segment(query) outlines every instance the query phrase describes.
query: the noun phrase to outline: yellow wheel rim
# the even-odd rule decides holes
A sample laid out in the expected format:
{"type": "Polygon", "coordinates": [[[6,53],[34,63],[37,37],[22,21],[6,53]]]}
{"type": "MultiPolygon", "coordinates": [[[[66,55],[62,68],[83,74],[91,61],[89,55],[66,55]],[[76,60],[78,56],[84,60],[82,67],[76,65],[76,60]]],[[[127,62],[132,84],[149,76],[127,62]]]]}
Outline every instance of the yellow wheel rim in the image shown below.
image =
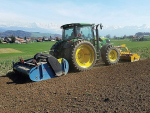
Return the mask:
{"type": "Polygon", "coordinates": [[[78,65],[84,68],[88,68],[89,67],[93,64],[94,60],[94,50],[88,45],[83,45],[79,46],[79,47],[76,52],[75,59],[76,57],[76,61],[78,65]]]}
{"type": "Polygon", "coordinates": [[[109,60],[112,61],[116,61],[117,59],[117,55],[118,57],[117,52],[116,50],[111,50],[109,53],[109,60]]]}

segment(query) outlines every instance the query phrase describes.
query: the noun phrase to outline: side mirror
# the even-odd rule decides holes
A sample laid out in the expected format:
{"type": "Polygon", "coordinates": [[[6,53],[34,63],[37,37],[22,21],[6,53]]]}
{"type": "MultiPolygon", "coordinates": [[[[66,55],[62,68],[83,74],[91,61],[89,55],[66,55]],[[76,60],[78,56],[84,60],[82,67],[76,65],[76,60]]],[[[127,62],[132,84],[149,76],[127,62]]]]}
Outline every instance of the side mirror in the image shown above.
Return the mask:
{"type": "Polygon", "coordinates": [[[100,22],[100,30],[101,28],[102,30],[103,26],[100,22]]]}
{"type": "Polygon", "coordinates": [[[97,30],[99,25],[99,24],[97,24],[96,27],[97,30]]]}

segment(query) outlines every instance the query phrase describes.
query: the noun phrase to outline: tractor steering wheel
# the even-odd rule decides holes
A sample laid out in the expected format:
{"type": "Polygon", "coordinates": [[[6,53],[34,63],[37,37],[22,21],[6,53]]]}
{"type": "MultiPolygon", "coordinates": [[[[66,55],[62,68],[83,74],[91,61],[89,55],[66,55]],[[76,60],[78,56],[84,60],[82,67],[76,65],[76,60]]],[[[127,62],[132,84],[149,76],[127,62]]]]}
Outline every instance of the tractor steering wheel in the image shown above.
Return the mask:
{"type": "Polygon", "coordinates": [[[78,32],[77,37],[81,37],[81,33],[79,33],[78,32]]]}

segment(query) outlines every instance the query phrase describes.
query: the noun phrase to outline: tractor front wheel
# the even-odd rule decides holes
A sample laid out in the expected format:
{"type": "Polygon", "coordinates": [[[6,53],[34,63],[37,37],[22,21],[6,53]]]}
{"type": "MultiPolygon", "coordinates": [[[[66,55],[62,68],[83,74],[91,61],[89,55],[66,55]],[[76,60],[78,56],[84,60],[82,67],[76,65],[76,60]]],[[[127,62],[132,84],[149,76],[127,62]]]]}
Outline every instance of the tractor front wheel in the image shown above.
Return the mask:
{"type": "Polygon", "coordinates": [[[111,46],[106,46],[102,47],[101,51],[102,59],[105,63],[107,65],[113,65],[117,63],[118,63],[118,62],[120,58],[120,54],[117,48],[113,46],[109,45],[111,46]]]}

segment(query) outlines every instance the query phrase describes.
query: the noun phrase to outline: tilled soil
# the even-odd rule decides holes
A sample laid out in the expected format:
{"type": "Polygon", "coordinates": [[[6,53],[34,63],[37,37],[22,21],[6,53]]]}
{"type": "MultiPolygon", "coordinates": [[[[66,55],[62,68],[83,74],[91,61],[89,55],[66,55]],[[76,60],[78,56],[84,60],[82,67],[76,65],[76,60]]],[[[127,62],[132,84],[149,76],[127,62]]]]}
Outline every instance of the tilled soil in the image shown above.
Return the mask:
{"type": "Polygon", "coordinates": [[[11,73],[6,76],[8,77],[0,77],[0,112],[3,113],[29,112],[38,113],[36,112],[43,113],[54,112],[58,113],[62,112],[66,113],[75,112],[89,112],[94,113],[92,112],[109,113],[122,113],[122,112],[126,113],[130,112],[141,113],[150,113],[150,59],[149,59],[131,63],[127,62],[125,63],[121,63],[117,65],[109,66],[103,66],[94,68],[91,70],[86,72],[70,73],[65,76],[55,78],[39,82],[32,82],[27,80],[22,76],[17,76],[11,73]]]}

